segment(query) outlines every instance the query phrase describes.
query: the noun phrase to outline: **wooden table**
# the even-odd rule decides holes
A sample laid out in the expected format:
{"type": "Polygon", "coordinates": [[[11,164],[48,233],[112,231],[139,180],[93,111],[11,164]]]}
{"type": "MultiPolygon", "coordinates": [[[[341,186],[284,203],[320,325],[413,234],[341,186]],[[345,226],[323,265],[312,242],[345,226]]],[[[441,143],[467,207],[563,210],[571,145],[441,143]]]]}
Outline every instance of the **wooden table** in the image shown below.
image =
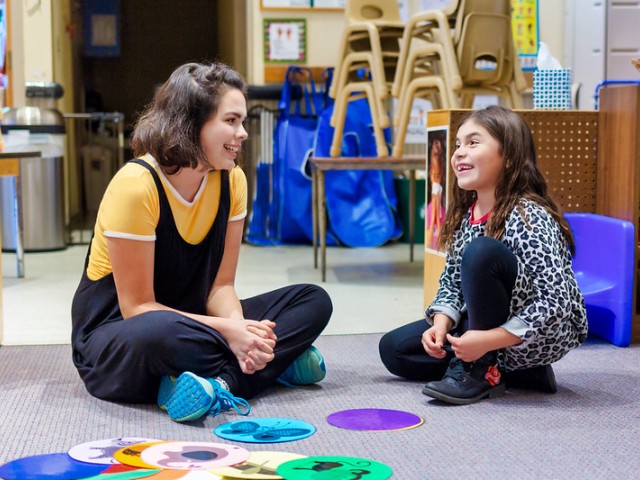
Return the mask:
{"type": "Polygon", "coordinates": [[[318,268],[318,237],[321,254],[321,266],[322,282],[326,281],[326,232],[327,228],[326,217],[325,172],[331,170],[378,170],[409,171],[410,177],[409,204],[409,230],[408,234],[410,242],[410,261],[413,261],[415,218],[415,170],[426,170],[426,158],[423,154],[414,156],[392,157],[314,157],[310,158],[312,173],[312,200],[313,234],[314,268],[318,268]]]}
{"type": "Polygon", "coordinates": [[[14,178],[15,194],[13,201],[13,217],[16,236],[16,249],[17,275],[20,279],[24,277],[24,228],[23,219],[22,196],[21,180],[20,159],[31,157],[40,157],[42,153],[38,151],[20,152],[6,152],[0,152],[0,177],[11,176],[14,178]]]}

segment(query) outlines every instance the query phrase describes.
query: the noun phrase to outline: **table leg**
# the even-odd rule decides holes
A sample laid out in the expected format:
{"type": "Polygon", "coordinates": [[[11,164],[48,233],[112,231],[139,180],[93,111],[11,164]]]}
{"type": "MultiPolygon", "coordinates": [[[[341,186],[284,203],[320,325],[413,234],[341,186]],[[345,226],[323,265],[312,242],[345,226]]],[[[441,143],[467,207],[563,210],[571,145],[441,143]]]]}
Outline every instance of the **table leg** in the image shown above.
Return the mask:
{"type": "Polygon", "coordinates": [[[312,167],[312,219],[313,245],[314,265],[314,269],[318,269],[318,207],[318,171],[312,167]]]}
{"type": "Polygon", "coordinates": [[[19,175],[14,177],[15,192],[14,205],[14,216],[16,235],[16,250],[17,272],[18,278],[22,278],[25,276],[24,269],[24,239],[23,222],[21,176],[19,175]]]}
{"type": "Polygon", "coordinates": [[[416,174],[415,170],[410,170],[410,177],[409,200],[409,230],[410,252],[410,262],[414,262],[415,226],[416,196],[416,174]]]}
{"type": "Polygon", "coordinates": [[[319,238],[321,254],[321,272],[322,282],[326,281],[326,209],[325,186],[325,172],[321,170],[317,171],[318,177],[318,202],[320,207],[318,212],[319,220],[319,238]]]}

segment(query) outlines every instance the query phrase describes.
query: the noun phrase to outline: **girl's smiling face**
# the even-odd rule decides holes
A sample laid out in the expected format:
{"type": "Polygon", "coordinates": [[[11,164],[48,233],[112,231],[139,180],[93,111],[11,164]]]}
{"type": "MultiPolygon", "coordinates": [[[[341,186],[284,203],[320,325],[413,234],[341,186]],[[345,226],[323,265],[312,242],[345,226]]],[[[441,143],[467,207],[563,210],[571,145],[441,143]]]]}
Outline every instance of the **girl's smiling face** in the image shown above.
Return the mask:
{"type": "Polygon", "coordinates": [[[245,97],[241,91],[232,88],[223,94],[216,112],[203,126],[200,135],[201,146],[212,169],[217,170],[229,170],[236,165],[236,159],[242,143],[249,136],[243,124],[247,114],[245,97]]]}
{"type": "Polygon", "coordinates": [[[461,189],[476,191],[478,197],[494,198],[497,186],[504,167],[504,159],[500,142],[490,135],[488,131],[473,120],[468,120],[459,128],[455,144],[455,150],[451,159],[451,163],[457,179],[458,185],[461,189]]]}

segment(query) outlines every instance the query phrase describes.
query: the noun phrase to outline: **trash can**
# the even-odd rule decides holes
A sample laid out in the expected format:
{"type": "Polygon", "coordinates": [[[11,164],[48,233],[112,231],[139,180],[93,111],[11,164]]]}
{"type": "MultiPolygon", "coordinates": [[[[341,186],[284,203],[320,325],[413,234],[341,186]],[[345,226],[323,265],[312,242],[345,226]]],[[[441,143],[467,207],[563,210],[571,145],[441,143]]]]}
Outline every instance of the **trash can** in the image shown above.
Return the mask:
{"type": "MultiPolygon", "coordinates": [[[[61,113],[55,109],[29,106],[17,108],[4,108],[1,124],[5,145],[5,151],[41,151],[41,157],[20,159],[23,214],[24,251],[43,251],[66,249],[64,194],[64,169],[63,160],[65,128],[64,119],[61,113]]],[[[13,218],[13,200],[15,196],[14,178],[4,176],[0,181],[0,199],[2,250],[9,251],[16,251],[16,233],[13,218]]]]}

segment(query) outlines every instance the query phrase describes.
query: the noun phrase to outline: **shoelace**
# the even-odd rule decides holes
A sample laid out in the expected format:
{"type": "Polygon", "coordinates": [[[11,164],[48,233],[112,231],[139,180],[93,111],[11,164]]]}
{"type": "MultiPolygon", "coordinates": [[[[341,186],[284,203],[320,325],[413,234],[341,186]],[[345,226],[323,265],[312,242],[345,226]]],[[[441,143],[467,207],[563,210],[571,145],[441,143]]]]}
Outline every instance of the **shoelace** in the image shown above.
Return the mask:
{"type": "Polygon", "coordinates": [[[451,360],[445,376],[458,380],[466,373],[469,373],[470,368],[472,364],[470,363],[464,362],[456,357],[451,360]]]}
{"type": "Polygon", "coordinates": [[[211,408],[209,409],[209,413],[214,416],[225,410],[233,409],[241,415],[249,415],[251,408],[249,402],[242,398],[234,396],[232,393],[214,384],[214,399],[211,408]]]}

